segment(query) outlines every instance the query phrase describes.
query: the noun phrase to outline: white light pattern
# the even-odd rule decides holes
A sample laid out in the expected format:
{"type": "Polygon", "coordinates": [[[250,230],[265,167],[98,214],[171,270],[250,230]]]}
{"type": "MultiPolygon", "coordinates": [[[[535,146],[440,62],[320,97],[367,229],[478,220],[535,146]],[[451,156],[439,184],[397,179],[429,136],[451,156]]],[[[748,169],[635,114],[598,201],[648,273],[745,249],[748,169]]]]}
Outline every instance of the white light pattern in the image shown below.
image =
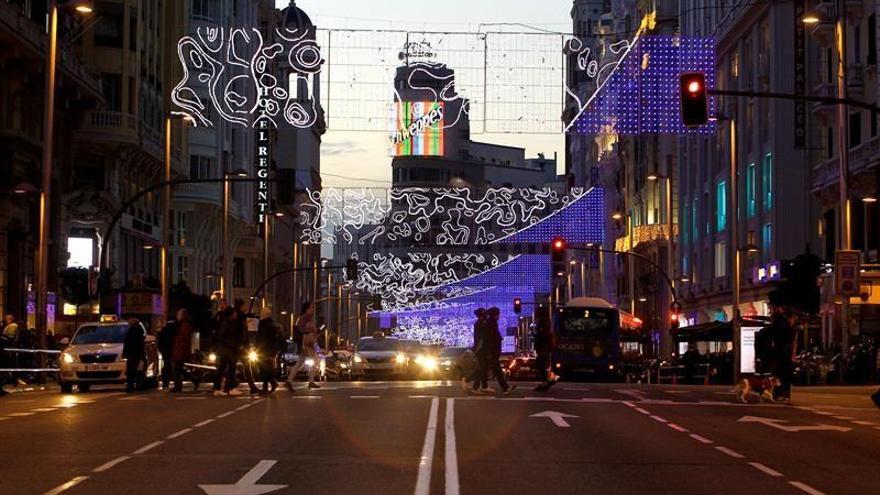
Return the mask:
{"type": "Polygon", "coordinates": [[[404,259],[391,254],[374,253],[372,262],[360,262],[360,272],[354,288],[382,297],[382,309],[389,309],[469,294],[481,290],[478,288],[459,287],[443,289],[441,286],[462,280],[498,266],[503,260],[494,254],[472,253],[445,253],[437,254],[409,252],[404,259]]]}
{"type": "Polygon", "coordinates": [[[563,195],[552,189],[508,188],[493,188],[482,191],[462,188],[411,188],[389,189],[387,198],[378,197],[374,189],[346,189],[307,190],[307,200],[300,205],[301,240],[307,243],[356,244],[360,245],[406,241],[434,246],[452,246],[485,245],[534,224],[558,209],[581,197],[585,192],[581,189],[572,189],[571,195],[563,195]]]}
{"type": "Polygon", "coordinates": [[[183,77],[171,93],[172,103],[192,118],[197,125],[214,126],[218,118],[237,125],[256,127],[263,119],[268,119],[275,128],[280,123],[279,118],[293,127],[308,128],[317,123],[319,112],[315,99],[314,76],[321,71],[323,61],[320,48],[314,40],[314,30],[275,29],[274,43],[264,40],[260,30],[255,28],[239,28],[197,27],[195,36],[185,36],[178,42],[178,56],[183,68],[183,77]],[[289,81],[279,81],[278,73],[279,65],[291,71],[289,81]],[[297,90],[302,84],[307,88],[304,95],[297,90]]]}

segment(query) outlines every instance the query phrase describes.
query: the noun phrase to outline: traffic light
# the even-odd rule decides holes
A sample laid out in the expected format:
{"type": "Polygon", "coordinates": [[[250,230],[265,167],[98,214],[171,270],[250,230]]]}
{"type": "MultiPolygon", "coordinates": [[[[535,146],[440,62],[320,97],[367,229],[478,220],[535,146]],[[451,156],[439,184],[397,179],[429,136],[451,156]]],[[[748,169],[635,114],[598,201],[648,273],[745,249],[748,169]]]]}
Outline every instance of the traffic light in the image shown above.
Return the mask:
{"type": "Polygon", "coordinates": [[[515,298],[514,300],[513,307],[514,313],[519,314],[522,312],[522,302],[521,298],[515,298]]]}
{"type": "Polygon", "coordinates": [[[683,73],[680,77],[680,90],[681,112],[682,120],[685,127],[698,127],[707,123],[708,119],[708,104],[705,74],[697,72],[683,73]]]}
{"type": "Polygon", "coordinates": [[[346,267],[346,280],[353,281],[357,281],[359,274],[359,267],[357,259],[352,258],[347,260],[346,267]]]}
{"type": "Polygon", "coordinates": [[[819,278],[822,270],[821,260],[815,255],[808,251],[805,253],[797,256],[793,259],[782,261],[780,271],[782,281],[770,302],[775,305],[789,306],[796,310],[813,316],[819,312],[820,300],[819,278]]]}
{"type": "Polygon", "coordinates": [[[551,242],[550,250],[551,252],[551,279],[556,280],[565,276],[567,268],[566,265],[567,243],[562,237],[556,237],[551,242]]]}

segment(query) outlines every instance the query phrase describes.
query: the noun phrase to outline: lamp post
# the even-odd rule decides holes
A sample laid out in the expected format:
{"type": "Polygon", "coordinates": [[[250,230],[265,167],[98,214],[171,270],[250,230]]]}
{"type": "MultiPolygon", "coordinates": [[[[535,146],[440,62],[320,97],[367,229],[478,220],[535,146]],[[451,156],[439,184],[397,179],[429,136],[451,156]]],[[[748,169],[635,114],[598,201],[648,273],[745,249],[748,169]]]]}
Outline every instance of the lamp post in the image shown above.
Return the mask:
{"type": "MultiPolygon", "coordinates": [[[[48,280],[49,262],[48,251],[50,235],[51,186],[53,173],[54,111],[56,84],[57,41],[59,8],[70,7],[79,14],[88,14],[93,11],[91,2],[83,0],[69,1],[49,0],[47,7],[49,19],[48,24],[48,55],[46,61],[46,82],[45,89],[42,146],[42,167],[39,209],[39,246],[37,251],[35,271],[36,287],[36,326],[39,337],[40,348],[47,348],[47,326],[48,280]]],[[[40,366],[45,365],[45,354],[40,354],[40,366]]]]}
{"type": "MultiPolygon", "coordinates": [[[[851,214],[848,193],[848,128],[847,107],[846,103],[837,103],[837,135],[839,175],[839,206],[837,246],[839,250],[850,250],[852,246],[851,240],[851,214]]],[[[846,98],[847,91],[846,82],[846,19],[841,0],[835,0],[834,4],[835,16],[835,46],[837,58],[837,97],[842,100],[846,98]]],[[[849,297],[843,297],[841,307],[841,344],[844,349],[848,349],[849,331],[849,320],[850,306],[849,297]]],[[[818,13],[806,13],[800,20],[807,25],[815,25],[823,21],[818,13]]]]}
{"type": "MultiPolygon", "coordinates": [[[[667,273],[672,274],[674,266],[674,229],[673,218],[672,195],[672,183],[671,170],[667,170],[667,175],[660,175],[656,170],[647,176],[647,181],[656,182],[663,180],[665,184],[665,199],[666,225],[667,231],[666,235],[667,245],[667,250],[666,265],[667,273]]],[[[668,345],[664,345],[664,353],[669,353],[668,345]]],[[[670,295],[670,300],[674,299],[674,295],[670,295]]],[[[663,339],[668,343],[669,339],[663,339]]]]}
{"type": "Polygon", "coordinates": [[[227,286],[231,284],[229,273],[230,264],[229,263],[230,251],[228,246],[229,240],[229,193],[230,185],[229,178],[234,177],[243,178],[247,178],[247,172],[241,168],[230,172],[224,172],[223,177],[223,220],[221,245],[222,255],[222,272],[220,280],[220,286],[221,296],[223,300],[230,302],[227,292],[227,286]]]}
{"type": "Polygon", "coordinates": [[[172,120],[179,120],[186,123],[192,123],[194,118],[185,114],[170,114],[165,121],[165,168],[164,175],[165,181],[169,184],[164,187],[163,207],[164,207],[161,235],[162,245],[160,255],[161,312],[163,323],[167,319],[169,303],[169,268],[168,263],[170,240],[169,230],[172,214],[171,201],[171,188],[170,184],[172,171],[172,120]]]}

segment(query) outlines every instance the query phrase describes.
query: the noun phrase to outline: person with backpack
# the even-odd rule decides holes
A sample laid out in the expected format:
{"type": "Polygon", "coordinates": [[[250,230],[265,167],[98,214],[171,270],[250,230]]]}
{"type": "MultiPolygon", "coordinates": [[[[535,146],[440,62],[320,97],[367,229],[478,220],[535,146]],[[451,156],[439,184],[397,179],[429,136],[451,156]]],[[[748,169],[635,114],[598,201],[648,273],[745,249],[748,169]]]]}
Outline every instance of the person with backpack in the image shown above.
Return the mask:
{"type": "Polygon", "coordinates": [[[545,307],[538,307],[535,312],[535,326],[534,343],[536,354],[536,370],[541,383],[535,387],[534,391],[544,392],[548,391],[557,381],[552,375],[551,365],[552,359],[552,353],[556,347],[556,337],[551,328],[549,313],[549,308],[545,307]]]}

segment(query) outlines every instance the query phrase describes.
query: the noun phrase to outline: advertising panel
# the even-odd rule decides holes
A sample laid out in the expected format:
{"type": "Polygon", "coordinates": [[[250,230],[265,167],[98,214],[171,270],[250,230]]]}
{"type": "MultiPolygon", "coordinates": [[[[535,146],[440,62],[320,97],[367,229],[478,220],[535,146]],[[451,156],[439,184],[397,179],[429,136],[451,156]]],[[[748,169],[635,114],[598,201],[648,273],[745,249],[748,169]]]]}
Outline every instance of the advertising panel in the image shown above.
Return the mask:
{"type": "Polygon", "coordinates": [[[390,156],[444,156],[444,102],[417,102],[403,101],[392,104],[391,115],[390,156]]]}

